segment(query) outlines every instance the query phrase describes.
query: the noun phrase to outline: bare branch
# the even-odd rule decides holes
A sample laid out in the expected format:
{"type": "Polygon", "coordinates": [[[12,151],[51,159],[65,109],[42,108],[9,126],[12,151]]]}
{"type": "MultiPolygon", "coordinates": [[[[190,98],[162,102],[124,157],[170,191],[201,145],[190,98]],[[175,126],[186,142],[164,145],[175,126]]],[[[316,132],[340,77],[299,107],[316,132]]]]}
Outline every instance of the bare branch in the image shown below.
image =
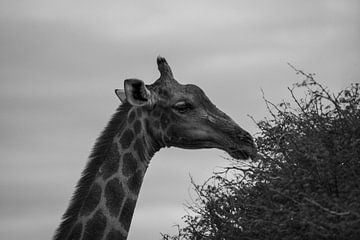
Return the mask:
{"type": "Polygon", "coordinates": [[[335,215],[339,216],[343,216],[350,215],[351,213],[350,211],[342,212],[337,212],[329,209],[323,206],[315,201],[308,198],[305,198],[303,199],[310,203],[329,213],[335,215]]]}

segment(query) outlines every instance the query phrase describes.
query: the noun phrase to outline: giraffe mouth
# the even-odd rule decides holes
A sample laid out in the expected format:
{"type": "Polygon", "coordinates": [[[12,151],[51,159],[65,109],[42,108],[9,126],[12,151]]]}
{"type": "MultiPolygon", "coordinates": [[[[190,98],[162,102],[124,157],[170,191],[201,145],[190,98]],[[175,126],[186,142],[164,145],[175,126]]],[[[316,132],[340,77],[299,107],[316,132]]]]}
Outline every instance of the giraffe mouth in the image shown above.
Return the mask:
{"type": "Polygon", "coordinates": [[[250,159],[254,160],[256,155],[256,150],[253,145],[248,146],[236,147],[230,146],[232,147],[221,147],[221,145],[216,141],[202,140],[198,140],[196,141],[187,141],[185,145],[183,141],[182,140],[182,144],[174,144],[173,146],[182,148],[186,149],[215,148],[223,150],[229,154],[232,158],[239,160],[250,160],[250,159]]]}
{"type": "Polygon", "coordinates": [[[245,147],[241,148],[231,147],[227,150],[226,151],[232,158],[240,160],[250,160],[250,159],[254,160],[256,156],[256,153],[252,147],[245,147]]]}
{"type": "Polygon", "coordinates": [[[181,140],[182,144],[174,144],[175,147],[178,147],[186,149],[193,149],[210,148],[219,148],[217,143],[213,142],[214,141],[202,140],[197,140],[195,141],[182,141],[181,140]]]}

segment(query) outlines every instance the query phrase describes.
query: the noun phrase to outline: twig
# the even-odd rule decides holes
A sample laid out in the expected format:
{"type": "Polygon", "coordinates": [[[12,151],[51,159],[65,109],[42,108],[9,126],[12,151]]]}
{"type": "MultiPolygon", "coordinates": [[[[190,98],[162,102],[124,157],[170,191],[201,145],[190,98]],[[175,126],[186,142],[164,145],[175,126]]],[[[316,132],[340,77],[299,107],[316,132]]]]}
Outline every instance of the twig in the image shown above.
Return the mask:
{"type": "Polygon", "coordinates": [[[266,107],[267,109],[274,119],[276,122],[276,118],[277,119],[275,114],[274,114],[270,108],[269,104],[270,104],[274,105],[272,103],[265,98],[265,95],[263,90],[262,88],[260,89],[262,93],[262,97],[266,105],[266,107]]]}
{"type": "Polygon", "coordinates": [[[293,99],[298,106],[305,115],[305,116],[309,116],[308,115],[305,110],[304,110],[302,105],[300,103],[295,96],[294,91],[293,93],[293,89],[290,89],[288,86],[288,89],[293,99]]]}
{"type": "Polygon", "coordinates": [[[275,192],[291,200],[298,205],[301,206],[301,203],[293,198],[287,195],[286,195],[283,193],[273,188],[269,188],[270,190],[275,192]]]}
{"type": "Polygon", "coordinates": [[[342,212],[337,212],[329,209],[323,206],[315,201],[308,198],[305,198],[303,199],[310,203],[329,213],[335,215],[339,216],[343,216],[350,215],[351,213],[350,211],[342,212]]]}

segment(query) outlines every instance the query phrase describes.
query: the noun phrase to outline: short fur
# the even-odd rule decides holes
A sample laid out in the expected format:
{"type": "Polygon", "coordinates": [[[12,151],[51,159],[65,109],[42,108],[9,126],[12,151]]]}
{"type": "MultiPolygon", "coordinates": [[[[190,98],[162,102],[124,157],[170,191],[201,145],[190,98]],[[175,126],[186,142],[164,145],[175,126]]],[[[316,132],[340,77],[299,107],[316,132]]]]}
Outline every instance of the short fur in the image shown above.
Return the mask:
{"type": "Polygon", "coordinates": [[[86,197],[89,190],[94,180],[99,168],[103,163],[104,159],[111,147],[113,139],[118,132],[122,131],[125,125],[127,119],[127,115],[131,107],[129,103],[125,102],[125,103],[118,107],[118,108],[99,138],[98,138],[90,156],[87,165],[82,174],[82,176],[78,183],[70,204],[64,215],[63,214],[62,222],[57,230],[53,240],[66,240],[72,228],[78,214],[86,197]]]}

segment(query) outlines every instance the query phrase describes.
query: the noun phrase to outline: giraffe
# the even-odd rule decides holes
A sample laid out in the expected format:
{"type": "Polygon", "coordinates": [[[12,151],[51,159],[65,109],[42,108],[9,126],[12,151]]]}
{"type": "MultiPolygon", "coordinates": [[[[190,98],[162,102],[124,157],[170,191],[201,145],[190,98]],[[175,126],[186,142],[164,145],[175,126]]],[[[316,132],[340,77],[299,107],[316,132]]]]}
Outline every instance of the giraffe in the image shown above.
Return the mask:
{"type": "Polygon", "coordinates": [[[146,85],[141,79],[128,79],[124,81],[124,90],[116,89],[115,92],[122,103],[98,139],[83,172],[69,206],[64,215],[62,221],[55,234],[53,240],[116,240],[126,240],[129,230],[136,203],[146,170],[153,155],[163,147],[178,147],[187,149],[216,148],[224,150],[235,159],[246,159],[253,158],[256,154],[256,149],[251,135],[240,127],[229,117],[215,106],[198,86],[190,84],[180,84],[173,76],[172,71],[165,58],[158,56],[157,63],[160,74],[160,78],[150,85],[146,85]]]}

